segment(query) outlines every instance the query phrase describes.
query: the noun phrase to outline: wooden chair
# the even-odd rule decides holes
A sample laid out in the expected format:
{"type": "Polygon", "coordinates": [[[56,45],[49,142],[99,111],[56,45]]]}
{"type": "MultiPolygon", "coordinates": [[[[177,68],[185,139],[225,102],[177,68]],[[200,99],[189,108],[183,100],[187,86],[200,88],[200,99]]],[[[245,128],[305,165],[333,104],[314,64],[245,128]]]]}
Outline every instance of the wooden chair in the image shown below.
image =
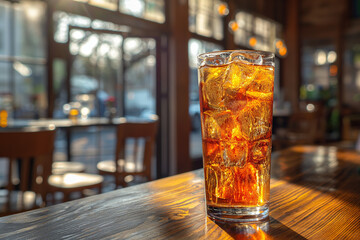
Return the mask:
{"type": "Polygon", "coordinates": [[[53,162],[52,167],[52,175],[48,178],[50,192],[54,193],[53,194],[53,203],[55,203],[55,198],[54,194],[57,192],[61,192],[63,195],[62,201],[65,202],[70,200],[70,195],[75,192],[81,193],[81,197],[85,197],[84,191],[87,191],[91,189],[98,189],[98,193],[101,193],[102,189],[102,184],[104,179],[101,175],[85,173],[85,166],[83,163],[75,162],[69,162],[59,161],[57,162],[53,162]]]}
{"type": "Polygon", "coordinates": [[[8,131],[2,130],[0,133],[0,157],[8,159],[8,179],[6,187],[2,190],[0,206],[0,216],[7,215],[33,209],[44,206],[46,202],[46,195],[49,189],[48,179],[51,174],[52,154],[53,156],[55,133],[54,129],[36,129],[30,128],[28,129],[14,130],[8,131]],[[20,169],[19,178],[16,173],[18,169],[20,169]],[[19,162],[20,168],[15,167],[19,162]]]}
{"type": "Polygon", "coordinates": [[[68,201],[70,193],[77,192],[81,192],[88,189],[97,188],[100,194],[102,186],[103,177],[96,174],[62,172],[58,169],[53,172],[58,174],[52,174],[54,144],[55,136],[55,132],[54,128],[41,129],[39,128],[26,128],[17,130],[2,130],[0,133],[0,158],[5,158],[9,160],[8,169],[8,180],[4,190],[0,190],[0,216],[8,215],[45,206],[48,193],[62,192],[64,195],[63,201],[68,201]],[[20,164],[20,177],[17,177],[16,170],[16,165],[19,160],[20,164]]]}
{"type": "Polygon", "coordinates": [[[62,175],[66,173],[81,173],[85,172],[85,166],[83,163],[77,162],[58,161],[54,161],[52,165],[52,174],[58,175],[62,175]]]}
{"type": "Polygon", "coordinates": [[[82,197],[85,195],[83,191],[91,189],[98,189],[98,193],[101,193],[102,189],[103,177],[99,175],[95,174],[83,173],[64,173],[66,174],[53,175],[49,176],[48,183],[49,181],[50,190],[52,193],[59,192],[63,193],[63,202],[70,201],[70,194],[76,192],[80,192],[82,197]]]}
{"type": "Polygon", "coordinates": [[[102,161],[97,164],[97,168],[100,175],[114,175],[116,188],[121,185],[121,186],[126,187],[128,182],[127,177],[130,176],[141,176],[146,177],[148,181],[152,180],[151,173],[152,157],[156,134],[157,132],[158,116],[153,116],[149,122],[130,122],[126,121],[117,125],[116,134],[117,138],[115,154],[115,159],[107,161],[102,161]]]}

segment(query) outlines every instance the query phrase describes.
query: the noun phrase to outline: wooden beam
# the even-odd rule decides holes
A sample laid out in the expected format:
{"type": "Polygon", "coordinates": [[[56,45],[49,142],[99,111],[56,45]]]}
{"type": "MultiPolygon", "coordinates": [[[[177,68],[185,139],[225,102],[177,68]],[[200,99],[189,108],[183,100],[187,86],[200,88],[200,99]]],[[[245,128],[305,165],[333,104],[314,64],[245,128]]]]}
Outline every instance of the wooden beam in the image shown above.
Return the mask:
{"type": "Polygon", "coordinates": [[[189,105],[189,71],[188,48],[188,43],[190,35],[188,29],[188,5],[186,0],[169,1],[169,12],[171,32],[169,40],[169,76],[170,80],[169,84],[170,115],[170,158],[173,162],[170,163],[170,174],[185,172],[191,170],[191,162],[189,154],[190,120],[188,111],[189,105]]]}
{"type": "Polygon", "coordinates": [[[349,21],[348,25],[345,30],[346,31],[346,35],[349,36],[360,35],[360,19],[352,19],[354,20],[349,21]]]}
{"type": "Polygon", "coordinates": [[[286,3],[285,25],[284,34],[285,41],[287,45],[288,49],[288,56],[282,60],[282,85],[283,87],[285,100],[290,101],[292,105],[292,110],[297,111],[299,103],[300,74],[300,58],[299,17],[299,0],[287,0],[286,3]]]}
{"type": "Polygon", "coordinates": [[[330,39],[334,39],[337,33],[337,28],[333,26],[335,25],[322,26],[322,27],[311,25],[301,25],[300,28],[300,33],[301,39],[306,40],[320,40],[324,39],[328,40],[330,39]]]}
{"type": "Polygon", "coordinates": [[[224,26],[224,37],[225,49],[230,50],[236,49],[237,48],[235,43],[234,40],[234,34],[229,31],[229,27],[228,26],[229,22],[235,19],[236,9],[235,0],[229,0],[228,2],[228,6],[230,11],[228,15],[225,17],[224,26]]]}
{"type": "Polygon", "coordinates": [[[300,23],[305,24],[323,26],[331,26],[331,25],[335,28],[339,21],[343,17],[343,13],[347,7],[347,1],[329,0],[302,0],[300,6],[300,23]]]}
{"type": "Polygon", "coordinates": [[[340,136],[343,136],[342,125],[343,127],[343,118],[345,114],[344,111],[344,81],[343,77],[344,63],[345,41],[345,31],[347,25],[348,27],[348,22],[349,18],[348,18],[350,10],[350,6],[349,1],[346,1],[344,9],[339,22],[337,30],[337,34],[335,42],[337,57],[335,64],[337,65],[338,71],[337,75],[338,83],[338,93],[337,91],[338,97],[338,102],[337,100],[339,110],[340,112],[339,127],[340,125],[339,132],[340,136]]]}
{"type": "Polygon", "coordinates": [[[337,95],[338,101],[337,101],[340,112],[341,113],[342,113],[343,99],[343,91],[344,87],[343,76],[343,71],[344,63],[343,65],[344,59],[343,61],[345,48],[344,33],[344,20],[340,21],[337,27],[337,32],[335,40],[335,50],[337,54],[336,62],[335,63],[337,67],[338,70],[337,77],[338,82],[337,87],[337,95]]]}

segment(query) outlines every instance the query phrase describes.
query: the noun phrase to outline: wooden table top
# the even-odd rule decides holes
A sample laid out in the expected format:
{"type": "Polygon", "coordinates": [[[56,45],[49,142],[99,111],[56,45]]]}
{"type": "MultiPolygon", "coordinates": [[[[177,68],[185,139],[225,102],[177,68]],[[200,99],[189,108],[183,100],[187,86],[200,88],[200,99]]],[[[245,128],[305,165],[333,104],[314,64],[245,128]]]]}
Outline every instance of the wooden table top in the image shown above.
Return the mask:
{"type": "Polygon", "coordinates": [[[82,119],[77,119],[73,120],[69,119],[49,119],[27,120],[26,119],[20,120],[22,119],[9,120],[8,123],[7,128],[11,128],[32,127],[48,127],[49,125],[53,125],[58,128],[66,128],[79,127],[102,126],[109,126],[121,123],[127,120],[124,119],[126,118],[118,117],[114,118],[111,120],[107,118],[103,117],[90,117],[92,118],[82,119]]]}
{"type": "Polygon", "coordinates": [[[302,147],[298,146],[273,154],[272,165],[270,216],[267,220],[258,223],[248,224],[235,224],[216,222],[206,217],[203,184],[203,174],[201,169],[167,178],[91,197],[15,215],[0,218],[0,239],[82,239],[239,239],[360,239],[360,154],[352,151],[341,151],[333,147],[302,147]]]}

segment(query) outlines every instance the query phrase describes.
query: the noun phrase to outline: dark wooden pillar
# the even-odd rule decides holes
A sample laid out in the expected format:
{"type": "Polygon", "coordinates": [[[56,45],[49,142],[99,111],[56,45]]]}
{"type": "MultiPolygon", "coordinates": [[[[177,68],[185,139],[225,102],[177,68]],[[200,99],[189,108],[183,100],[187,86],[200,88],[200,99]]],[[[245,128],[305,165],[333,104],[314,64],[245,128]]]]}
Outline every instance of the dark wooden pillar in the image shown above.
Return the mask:
{"type": "Polygon", "coordinates": [[[346,109],[344,109],[344,95],[343,91],[344,87],[343,74],[344,62],[345,40],[345,33],[344,35],[346,24],[346,17],[345,12],[341,17],[338,23],[335,40],[335,50],[337,54],[337,58],[335,63],[337,67],[338,70],[337,75],[337,102],[340,115],[340,119],[339,120],[340,124],[339,133],[341,139],[342,133],[343,135],[342,128],[343,118],[346,113],[346,109]]]}
{"type": "Polygon", "coordinates": [[[285,24],[284,35],[285,41],[287,45],[288,51],[288,56],[282,60],[282,85],[283,87],[285,100],[290,101],[292,105],[293,111],[295,111],[298,109],[299,101],[299,92],[301,80],[300,75],[301,68],[300,63],[300,48],[299,25],[299,0],[289,0],[284,3],[286,4],[285,11],[285,24]]]}
{"type": "Polygon", "coordinates": [[[229,14],[225,17],[224,26],[224,41],[226,50],[233,50],[237,48],[234,42],[234,34],[229,31],[229,27],[228,26],[229,22],[235,19],[236,9],[236,7],[235,0],[229,0],[228,2],[228,6],[230,10],[229,14]]]}
{"type": "Polygon", "coordinates": [[[54,5],[52,0],[48,1],[47,5],[46,14],[47,22],[46,20],[47,27],[46,25],[47,33],[47,66],[47,91],[48,95],[47,97],[48,101],[47,112],[47,117],[50,118],[53,116],[54,104],[54,98],[53,79],[53,69],[54,47],[54,42],[53,17],[54,5]]]}
{"type": "Polygon", "coordinates": [[[174,0],[169,2],[170,33],[169,42],[169,89],[169,99],[170,103],[169,107],[170,117],[170,163],[170,174],[185,172],[191,170],[191,162],[189,153],[190,118],[188,113],[189,103],[189,72],[188,49],[189,32],[188,27],[188,5],[186,0],[174,0]]]}

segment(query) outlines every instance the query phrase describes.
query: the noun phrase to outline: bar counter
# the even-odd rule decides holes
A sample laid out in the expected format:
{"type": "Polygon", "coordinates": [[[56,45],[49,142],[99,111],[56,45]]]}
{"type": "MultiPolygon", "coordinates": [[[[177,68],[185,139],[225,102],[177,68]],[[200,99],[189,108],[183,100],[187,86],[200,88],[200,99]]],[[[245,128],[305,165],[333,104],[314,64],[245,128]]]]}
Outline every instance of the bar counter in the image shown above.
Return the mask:
{"type": "Polygon", "coordinates": [[[238,224],[213,221],[206,216],[203,184],[203,174],[202,169],[115,191],[19,214],[0,218],[0,239],[7,239],[360,239],[360,154],[356,152],[347,150],[340,150],[334,147],[298,146],[272,154],[271,198],[270,203],[270,218],[261,222],[246,224],[238,224]]]}

